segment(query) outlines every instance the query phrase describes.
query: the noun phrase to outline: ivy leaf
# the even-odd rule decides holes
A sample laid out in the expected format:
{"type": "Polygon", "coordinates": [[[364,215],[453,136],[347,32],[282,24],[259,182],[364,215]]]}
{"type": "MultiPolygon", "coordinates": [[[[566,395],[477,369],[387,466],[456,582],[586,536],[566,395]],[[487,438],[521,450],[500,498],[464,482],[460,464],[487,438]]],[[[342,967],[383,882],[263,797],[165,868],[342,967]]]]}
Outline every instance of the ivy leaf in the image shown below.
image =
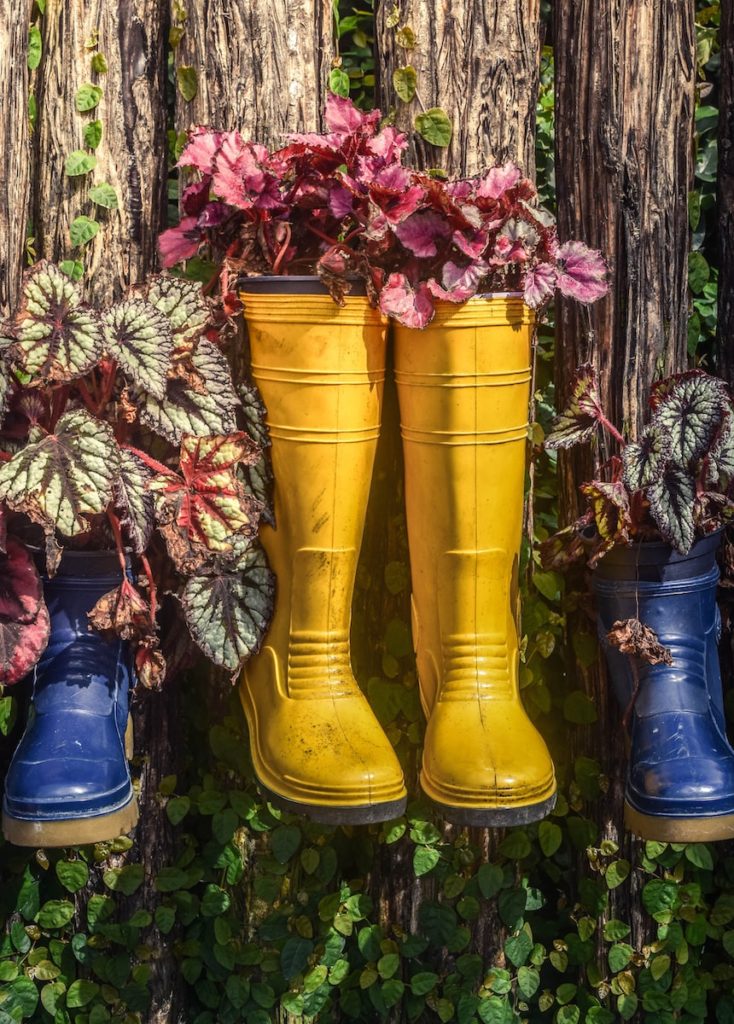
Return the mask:
{"type": "Polygon", "coordinates": [[[194,99],[198,91],[198,81],[196,69],[190,66],[179,66],[176,71],[177,84],[184,101],[189,102],[194,99]]]}
{"type": "Polygon", "coordinates": [[[650,512],[658,528],[662,538],[683,555],[689,551],[694,539],[694,524],[693,511],[696,494],[695,481],[691,475],[677,466],[670,466],[664,475],[647,488],[646,494],[650,504],[650,512]]]}
{"type": "Polygon", "coordinates": [[[10,460],[0,466],[0,496],[12,509],[26,514],[52,535],[54,528],[68,538],[88,531],[89,525],[84,516],[104,513],[111,499],[113,484],[119,471],[119,451],[111,428],[84,410],[68,412],[60,419],[55,433],[29,443],[10,460]]]}
{"type": "Polygon", "coordinates": [[[591,364],[583,364],[577,371],[573,381],[572,393],[568,404],[553,422],[550,434],[545,438],[544,447],[551,449],[568,448],[587,440],[593,435],[603,415],[601,405],[596,370],[591,364]]]}
{"type": "Polygon", "coordinates": [[[118,209],[119,203],[117,194],[114,188],[107,183],[101,183],[92,187],[89,191],[89,198],[97,205],[111,210],[118,209]]]}
{"type": "Polygon", "coordinates": [[[87,244],[98,234],[101,225],[95,220],[86,216],[79,216],[74,219],[70,225],[69,234],[71,244],[76,247],[80,247],[87,244]]]}
{"type": "Polygon", "coordinates": [[[407,103],[411,102],[415,94],[417,85],[417,76],[415,68],[410,64],[404,67],[396,69],[393,73],[393,85],[397,95],[403,102],[407,103]]]}
{"type": "Polygon", "coordinates": [[[101,317],[107,353],[118,362],[122,370],[130,379],[156,398],[161,400],[165,397],[168,373],[173,349],[173,342],[168,318],[153,305],[140,298],[129,296],[106,310],[101,317]]]}
{"type": "Polygon", "coordinates": [[[139,554],[145,550],[150,540],[154,524],[154,512],[153,497],[148,488],[148,483],[152,476],[151,472],[135,454],[127,449],[120,449],[120,474],[113,486],[114,504],[120,516],[120,521],[135,552],[139,554]]]}
{"type": "Polygon", "coordinates": [[[350,81],[349,76],[342,68],[333,68],[329,74],[329,88],[332,93],[342,97],[348,97],[350,90],[350,81]]]}
{"type": "Polygon", "coordinates": [[[169,380],[165,398],[160,401],[148,392],[137,393],[140,418],[144,424],[173,444],[180,444],[184,434],[199,436],[233,433],[236,429],[235,409],[239,403],[233,387],[229,367],[223,355],[211,342],[202,338],[190,360],[191,368],[201,382],[201,392],[196,391],[180,378],[169,380]]]}
{"type": "Polygon", "coordinates": [[[192,354],[197,339],[201,336],[211,317],[211,311],[198,283],[166,275],[153,276],[140,291],[141,295],[168,318],[174,342],[173,358],[177,359],[192,354]]]}
{"type": "Polygon", "coordinates": [[[188,627],[195,642],[210,660],[234,673],[238,671],[246,660],[259,649],[272,614],[275,589],[275,581],[261,549],[255,544],[235,572],[209,576],[201,575],[190,578],[179,595],[188,627]]]}
{"type": "Polygon", "coordinates": [[[42,39],[40,30],[36,25],[32,25],[29,30],[29,35],[27,55],[27,62],[29,70],[36,70],[40,64],[42,53],[42,39]]]}
{"type": "Polygon", "coordinates": [[[0,685],[9,685],[25,677],[37,662],[47,645],[50,633],[50,620],[45,604],[41,604],[35,618],[29,623],[0,619],[0,685]]]}
{"type": "Polygon", "coordinates": [[[149,487],[154,493],[156,515],[167,543],[169,554],[177,566],[185,572],[193,549],[199,546],[210,552],[232,552],[233,538],[238,535],[255,537],[259,518],[259,504],[246,493],[235,472],[238,463],[256,460],[259,451],[246,434],[241,432],[224,436],[215,435],[204,438],[185,436],[181,445],[180,461],[183,477],[172,474],[151,479],[149,487]]]}
{"type": "Polygon", "coordinates": [[[622,453],[624,472],[624,482],[631,491],[643,489],[653,483],[663,472],[670,457],[671,447],[669,435],[652,424],[642,431],[639,442],[628,442],[622,453]]]}
{"type": "Polygon", "coordinates": [[[671,458],[682,467],[703,455],[711,443],[720,425],[727,401],[727,391],[725,383],[704,373],[693,371],[673,378],[668,383],[664,394],[660,388],[655,393],[654,400],[657,404],[652,423],[668,433],[671,447],[671,458]]]}
{"type": "Polygon", "coordinates": [[[96,167],[97,161],[95,156],[82,150],[75,150],[68,155],[65,161],[65,174],[70,177],[82,176],[87,174],[96,167]]]}
{"type": "Polygon", "coordinates": [[[452,123],[445,111],[440,108],[431,108],[415,116],[414,125],[417,132],[429,143],[441,148],[449,147],[452,135],[452,123]]]}
{"type": "Polygon", "coordinates": [[[95,312],[84,305],[78,288],[56,265],[41,260],[27,274],[24,280],[22,302],[16,321],[18,341],[13,351],[24,373],[54,382],[67,382],[84,375],[94,367],[101,355],[103,344],[101,327],[95,312]]]}
{"type": "Polygon", "coordinates": [[[75,106],[78,112],[86,112],[95,108],[99,103],[103,94],[103,90],[98,86],[88,83],[81,86],[78,90],[75,96],[75,106]]]}
{"type": "Polygon", "coordinates": [[[83,133],[84,143],[86,147],[93,150],[97,149],[101,142],[103,130],[102,122],[98,120],[93,120],[86,125],[83,133]]]}

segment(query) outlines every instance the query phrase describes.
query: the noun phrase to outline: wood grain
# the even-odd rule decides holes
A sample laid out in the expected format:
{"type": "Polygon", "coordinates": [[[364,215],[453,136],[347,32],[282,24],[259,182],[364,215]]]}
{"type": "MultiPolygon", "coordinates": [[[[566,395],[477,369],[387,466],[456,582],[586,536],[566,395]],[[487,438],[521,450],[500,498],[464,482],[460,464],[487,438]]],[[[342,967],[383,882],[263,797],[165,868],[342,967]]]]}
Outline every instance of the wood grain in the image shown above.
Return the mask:
{"type": "Polygon", "coordinates": [[[449,148],[439,150],[416,137],[411,148],[411,157],[422,166],[438,166],[459,174],[472,174],[491,163],[516,160],[531,177],[535,173],[534,138],[539,66],[539,0],[491,0],[467,0],[461,3],[439,3],[432,0],[408,0],[400,5],[399,28],[406,25],[414,29],[416,48],[407,51],[396,43],[396,30],[386,25],[393,6],[392,0],[379,0],[377,11],[378,64],[380,75],[379,101],[384,111],[396,105],[396,124],[406,131],[422,108],[441,107],[452,116],[454,130],[449,148]],[[408,106],[397,99],[391,82],[394,70],[411,63],[417,73],[417,96],[408,106]]]}
{"type": "Polygon", "coordinates": [[[0,0],[0,130],[0,137],[3,141],[0,154],[0,315],[7,314],[15,304],[24,261],[27,217],[30,193],[30,169],[28,127],[28,68],[26,59],[30,14],[30,5],[4,0],[0,0]]]}
{"type": "Polygon", "coordinates": [[[734,382],[734,130],[734,3],[730,0],[721,0],[720,59],[718,190],[718,216],[720,247],[720,261],[716,364],[718,373],[730,382],[734,382]]]}

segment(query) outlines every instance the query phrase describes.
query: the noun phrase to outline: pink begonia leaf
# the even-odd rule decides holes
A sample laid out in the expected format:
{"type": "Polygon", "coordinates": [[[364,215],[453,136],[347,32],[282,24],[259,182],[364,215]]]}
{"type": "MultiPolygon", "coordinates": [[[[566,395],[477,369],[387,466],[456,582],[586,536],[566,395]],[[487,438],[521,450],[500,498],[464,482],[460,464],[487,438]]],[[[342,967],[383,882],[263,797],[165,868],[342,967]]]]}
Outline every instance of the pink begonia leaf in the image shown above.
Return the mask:
{"type": "Polygon", "coordinates": [[[342,219],[348,216],[352,212],[354,203],[354,198],[351,192],[347,188],[337,185],[330,189],[328,196],[328,205],[330,213],[337,219],[342,219]]]}
{"type": "Polygon", "coordinates": [[[381,168],[374,177],[373,185],[387,191],[402,193],[409,189],[411,182],[411,174],[409,170],[397,164],[381,168]]]}
{"type": "Polygon", "coordinates": [[[477,195],[482,198],[498,199],[515,186],[521,180],[521,171],[514,163],[508,162],[500,167],[493,167],[482,177],[477,190],[477,195]]]}
{"type": "Polygon", "coordinates": [[[0,555],[0,617],[20,623],[29,623],[35,619],[43,598],[42,587],[38,571],[32,558],[25,546],[11,536],[7,541],[7,552],[0,555]]]}
{"type": "Polygon", "coordinates": [[[168,268],[184,260],[195,256],[201,242],[201,231],[196,217],[185,217],[176,227],[166,230],[159,236],[158,244],[162,267],[168,268]]]}
{"type": "Polygon", "coordinates": [[[177,163],[177,167],[194,167],[204,174],[211,174],[213,167],[213,160],[220,147],[225,133],[219,132],[203,126],[197,126],[189,131],[188,140],[177,163]]]}
{"type": "Polygon", "coordinates": [[[433,295],[437,298],[456,303],[464,302],[475,295],[482,280],[490,269],[486,261],[478,260],[468,265],[461,266],[451,261],[447,262],[443,268],[442,281],[441,285],[434,279],[429,280],[428,285],[433,295]]]}
{"type": "Polygon", "coordinates": [[[420,329],[428,324],[434,315],[434,307],[428,284],[420,281],[415,290],[405,275],[393,272],[388,279],[380,294],[380,308],[382,312],[407,327],[420,329]]]}
{"type": "Polygon", "coordinates": [[[452,237],[452,244],[472,260],[477,259],[482,255],[487,244],[488,238],[486,232],[480,230],[475,232],[469,238],[464,231],[455,231],[452,237]]]}
{"type": "Polygon", "coordinates": [[[503,266],[509,263],[515,263],[526,262],[528,258],[528,254],[521,239],[513,239],[501,233],[496,240],[491,262],[497,266],[503,266]]]}
{"type": "Polygon", "coordinates": [[[371,188],[370,193],[373,200],[378,204],[389,221],[393,224],[398,224],[417,211],[425,196],[424,190],[419,186],[409,187],[405,192],[398,194],[394,192],[380,194],[379,189],[371,188]]]}
{"type": "Polygon", "coordinates": [[[473,193],[476,186],[476,179],[460,179],[446,183],[446,190],[447,194],[457,201],[461,201],[469,199],[473,193]]]}
{"type": "Polygon", "coordinates": [[[212,179],[212,190],[221,199],[238,209],[249,209],[255,206],[266,209],[278,206],[281,202],[276,179],[262,166],[261,159],[263,155],[262,147],[245,144],[238,132],[232,132],[227,134],[215,158],[212,179]]]}
{"type": "Polygon", "coordinates": [[[552,298],[556,284],[557,274],[556,268],[552,264],[540,263],[528,269],[525,274],[524,297],[526,304],[532,308],[537,308],[543,305],[552,298]]]}
{"type": "Polygon", "coordinates": [[[204,208],[198,220],[198,224],[200,228],[205,229],[217,227],[234,214],[232,208],[229,204],[222,202],[210,202],[204,208]]]}
{"type": "Polygon", "coordinates": [[[557,251],[558,273],[556,285],[562,294],[584,303],[591,303],[604,296],[608,290],[608,269],[605,261],[599,251],[590,249],[581,241],[570,241],[559,246],[557,251]]]}
{"type": "Polygon", "coordinates": [[[400,132],[392,126],[387,126],[374,137],[366,143],[366,149],[373,155],[382,159],[386,165],[395,166],[400,160],[403,152],[407,149],[408,143],[407,135],[400,132]]]}
{"type": "Polygon", "coordinates": [[[374,131],[382,115],[379,110],[374,110],[365,115],[350,99],[331,93],[327,96],[324,120],[330,131],[349,134],[366,129],[374,131]]]}
{"type": "Polygon", "coordinates": [[[50,619],[46,605],[42,603],[35,618],[29,623],[0,619],[0,685],[11,685],[26,676],[38,661],[47,645],[50,633],[50,619]]]}
{"type": "Polygon", "coordinates": [[[438,251],[438,244],[444,241],[450,232],[450,228],[443,217],[437,213],[429,210],[418,212],[405,219],[395,227],[395,233],[402,245],[418,257],[425,258],[436,256],[438,251]]]}
{"type": "Polygon", "coordinates": [[[185,188],[182,197],[181,203],[184,213],[189,216],[199,216],[209,201],[211,181],[211,176],[207,173],[200,181],[193,183],[185,188]]]}

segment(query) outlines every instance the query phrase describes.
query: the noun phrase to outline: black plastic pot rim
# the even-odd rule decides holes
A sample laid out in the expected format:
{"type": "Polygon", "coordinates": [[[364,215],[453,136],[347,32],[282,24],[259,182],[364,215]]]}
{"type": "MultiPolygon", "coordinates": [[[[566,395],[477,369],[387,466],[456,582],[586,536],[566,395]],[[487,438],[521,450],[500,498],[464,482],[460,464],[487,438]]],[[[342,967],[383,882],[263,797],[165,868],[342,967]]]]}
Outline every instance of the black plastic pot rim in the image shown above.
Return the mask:
{"type": "MultiPolygon", "coordinates": [[[[64,548],[59,565],[53,578],[64,577],[74,577],[78,578],[87,577],[115,577],[121,580],[122,574],[118,553],[115,549],[107,550],[71,550],[64,548]]],[[[32,554],[38,570],[44,575],[46,574],[46,563],[45,550],[28,545],[28,549],[32,554]]],[[[132,551],[127,549],[126,554],[128,570],[132,572],[132,551]]]]}
{"type": "MultiPolygon", "coordinates": [[[[255,294],[307,294],[330,295],[329,291],[317,275],[264,275],[257,277],[244,277],[239,279],[237,287],[240,292],[255,294]]],[[[513,298],[523,298],[523,293],[518,291],[479,292],[473,298],[480,299],[513,298]]],[[[356,277],[346,279],[352,288],[347,295],[364,297],[367,293],[364,280],[356,277]]],[[[464,305],[457,302],[457,306],[464,305]]]]}
{"type": "Polygon", "coordinates": [[[601,579],[650,580],[678,579],[703,575],[715,564],[715,557],[723,536],[723,527],[711,533],[696,539],[688,553],[682,554],[664,541],[641,541],[615,547],[603,557],[594,571],[596,577],[601,579]]]}

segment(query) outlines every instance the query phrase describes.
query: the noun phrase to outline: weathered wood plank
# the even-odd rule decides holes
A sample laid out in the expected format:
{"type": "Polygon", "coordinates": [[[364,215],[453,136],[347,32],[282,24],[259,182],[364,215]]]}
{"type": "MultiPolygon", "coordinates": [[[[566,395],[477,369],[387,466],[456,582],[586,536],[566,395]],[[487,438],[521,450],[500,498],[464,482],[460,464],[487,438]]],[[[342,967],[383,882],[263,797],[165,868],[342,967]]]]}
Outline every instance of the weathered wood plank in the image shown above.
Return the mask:
{"type": "Polygon", "coordinates": [[[539,67],[539,0],[510,0],[504,3],[473,0],[458,4],[433,3],[428,0],[409,0],[400,6],[399,28],[406,25],[414,30],[416,41],[415,49],[407,50],[396,41],[396,29],[387,25],[394,6],[389,0],[382,0],[377,9],[378,64],[381,78],[380,101],[385,111],[396,102],[391,76],[396,69],[409,63],[417,70],[417,97],[408,105],[398,102],[396,124],[405,130],[422,108],[442,107],[453,118],[454,130],[449,148],[441,151],[416,138],[410,155],[422,166],[441,166],[454,173],[473,174],[486,164],[515,159],[531,177],[534,173],[534,139],[539,67]]]}
{"type": "Polygon", "coordinates": [[[28,74],[27,55],[30,14],[30,5],[14,3],[10,0],[0,0],[0,138],[2,142],[0,149],[0,270],[0,315],[7,314],[14,305],[22,271],[25,248],[27,216],[30,192],[30,169],[28,127],[28,74]]]}
{"type": "Polygon", "coordinates": [[[720,52],[721,56],[719,105],[719,140],[718,195],[720,254],[719,295],[719,312],[717,336],[717,371],[730,382],[734,382],[734,288],[734,3],[730,0],[721,0],[720,52]]]}

